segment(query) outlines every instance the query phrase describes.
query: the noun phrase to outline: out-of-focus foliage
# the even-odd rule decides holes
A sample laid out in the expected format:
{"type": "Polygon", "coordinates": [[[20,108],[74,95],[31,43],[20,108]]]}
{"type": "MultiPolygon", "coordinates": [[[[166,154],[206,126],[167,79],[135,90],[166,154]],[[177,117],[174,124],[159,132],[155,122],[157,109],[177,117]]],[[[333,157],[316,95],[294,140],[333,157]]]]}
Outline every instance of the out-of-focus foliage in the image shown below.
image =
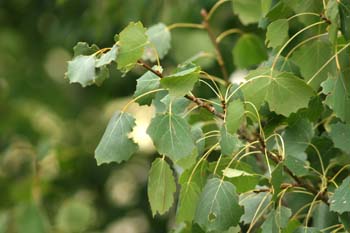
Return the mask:
{"type": "MultiPolygon", "coordinates": [[[[164,232],[171,227],[165,216],[153,219],[146,196],[146,178],[154,150],[145,131],[152,115],[152,109],[148,107],[141,108],[129,108],[136,120],[137,127],[133,132],[143,154],[136,156],[128,164],[120,165],[113,164],[97,167],[93,154],[105,126],[114,111],[125,104],[134,91],[136,80],[142,73],[137,71],[129,73],[127,83],[115,69],[111,69],[108,84],[100,88],[91,86],[82,90],[79,84],[71,85],[64,78],[68,60],[73,56],[72,48],[78,41],[99,42],[98,47],[105,47],[114,42],[110,39],[131,21],[141,21],[148,27],[160,21],[169,24],[177,22],[201,23],[200,8],[211,8],[215,0],[168,1],[164,0],[91,0],[81,1],[59,0],[38,1],[32,0],[0,0],[0,192],[0,233],[93,232],[120,232],[131,233],[164,232]]],[[[214,51],[206,35],[203,31],[180,29],[173,32],[172,44],[177,50],[171,49],[165,61],[171,67],[203,50],[214,51]]],[[[230,27],[238,22],[231,20],[233,10],[222,8],[219,12],[215,21],[218,30],[230,27]],[[219,23],[221,19],[228,19],[225,24],[219,23]]],[[[212,59],[203,58],[199,63],[208,69],[216,69],[212,59]]],[[[228,46],[225,55],[230,60],[231,54],[228,46]]],[[[234,37],[223,42],[223,46],[233,41],[234,37]]],[[[233,70],[233,62],[227,66],[233,70]]]]}

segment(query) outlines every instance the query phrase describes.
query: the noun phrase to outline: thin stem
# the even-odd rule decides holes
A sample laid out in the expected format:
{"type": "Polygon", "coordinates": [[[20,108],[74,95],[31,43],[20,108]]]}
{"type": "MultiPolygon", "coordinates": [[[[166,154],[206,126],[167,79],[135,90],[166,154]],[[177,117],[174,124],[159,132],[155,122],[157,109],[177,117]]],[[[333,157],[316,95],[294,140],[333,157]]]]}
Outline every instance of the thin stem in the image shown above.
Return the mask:
{"type": "Polygon", "coordinates": [[[289,21],[297,17],[305,15],[311,15],[315,16],[320,17],[320,14],[312,12],[305,12],[297,14],[296,14],[292,16],[287,19],[289,21]]]}
{"type": "Polygon", "coordinates": [[[231,28],[233,29],[229,29],[223,32],[217,36],[216,40],[216,44],[217,42],[218,44],[227,36],[233,34],[243,34],[243,31],[237,28],[231,28]]]}
{"type": "Polygon", "coordinates": [[[283,46],[279,51],[273,61],[271,68],[271,75],[273,71],[278,60],[278,59],[282,52],[287,46],[290,42],[300,34],[309,29],[313,27],[324,23],[323,21],[319,22],[318,22],[310,25],[302,29],[293,35],[283,46]]]}
{"type": "Polygon", "coordinates": [[[219,0],[219,1],[215,3],[215,4],[210,10],[208,14],[207,18],[209,21],[215,11],[219,8],[218,7],[222,5],[223,3],[231,1],[229,0],[219,0]]]}
{"type": "Polygon", "coordinates": [[[191,28],[204,29],[204,26],[202,24],[186,23],[173,23],[175,24],[170,24],[172,25],[167,26],[167,28],[169,31],[177,28],[191,28]]]}
{"type": "Polygon", "coordinates": [[[217,55],[217,60],[221,70],[224,79],[227,83],[227,86],[229,82],[228,79],[228,75],[223,58],[223,57],[219,48],[219,46],[217,42],[216,41],[216,37],[213,32],[211,28],[208,20],[208,16],[209,16],[206,10],[202,8],[201,13],[201,14],[203,18],[203,22],[202,24],[207,31],[208,33],[208,35],[214,47],[216,55],[217,55]]]}
{"type": "MultiPolygon", "coordinates": [[[[205,108],[205,109],[221,119],[224,119],[224,114],[223,114],[219,112],[211,105],[194,96],[195,95],[188,95],[188,94],[184,96],[184,97],[195,103],[199,106],[205,108]]],[[[153,69],[147,64],[140,60],[138,60],[138,64],[140,65],[149,71],[153,73],[159,77],[159,78],[163,78],[164,76],[158,71],[153,69]]]]}
{"type": "Polygon", "coordinates": [[[310,84],[321,71],[339,54],[343,51],[348,47],[350,46],[350,43],[348,43],[348,44],[338,51],[328,60],[324,63],[316,73],[308,80],[307,84],[310,84]]]}

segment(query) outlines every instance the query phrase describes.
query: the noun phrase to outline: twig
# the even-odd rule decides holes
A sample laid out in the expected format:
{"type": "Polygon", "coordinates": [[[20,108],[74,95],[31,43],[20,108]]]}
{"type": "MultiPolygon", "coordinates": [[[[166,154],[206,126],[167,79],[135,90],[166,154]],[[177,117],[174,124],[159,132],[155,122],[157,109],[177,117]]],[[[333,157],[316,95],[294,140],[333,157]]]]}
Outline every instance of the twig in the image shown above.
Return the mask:
{"type": "Polygon", "coordinates": [[[215,49],[215,52],[217,56],[218,63],[220,67],[223,77],[227,84],[228,83],[229,83],[228,79],[228,75],[221,52],[219,48],[219,46],[216,40],[216,37],[213,32],[209,24],[208,19],[208,14],[206,10],[202,8],[201,12],[202,18],[203,16],[203,21],[202,23],[205,29],[207,30],[208,34],[209,37],[215,49]]]}
{"type": "MultiPolygon", "coordinates": [[[[195,103],[199,106],[205,108],[205,109],[221,119],[224,119],[224,114],[223,114],[219,112],[210,104],[209,104],[198,98],[193,95],[188,95],[187,93],[184,97],[195,103]]],[[[147,64],[140,60],[138,60],[138,64],[140,65],[149,71],[153,73],[159,77],[160,78],[164,78],[164,76],[158,71],[153,69],[147,64]]]]}

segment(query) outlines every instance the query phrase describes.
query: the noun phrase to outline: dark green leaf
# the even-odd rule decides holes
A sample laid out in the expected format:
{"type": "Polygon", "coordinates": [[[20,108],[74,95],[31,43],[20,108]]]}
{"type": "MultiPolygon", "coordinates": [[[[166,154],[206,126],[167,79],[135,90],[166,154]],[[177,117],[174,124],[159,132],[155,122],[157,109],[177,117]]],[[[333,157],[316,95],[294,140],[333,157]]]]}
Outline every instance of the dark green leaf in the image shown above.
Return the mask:
{"type": "Polygon", "coordinates": [[[223,125],[220,130],[220,142],[221,152],[223,155],[227,155],[230,156],[236,151],[243,145],[242,143],[235,134],[230,134],[226,128],[225,125],[223,125]]]}
{"type": "Polygon", "coordinates": [[[153,216],[157,215],[157,211],[161,215],[168,211],[173,204],[174,200],[174,194],[176,190],[175,177],[174,179],[173,173],[170,167],[164,159],[158,158],[153,162],[149,173],[148,188],[148,196],[152,211],[153,216]]]}
{"type": "Polygon", "coordinates": [[[94,44],[90,46],[85,42],[78,42],[74,47],[73,49],[74,53],[74,57],[76,57],[80,55],[90,55],[98,51],[99,50],[98,46],[94,44]]]}
{"type": "Polygon", "coordinates": [[[230,102],[227,108],[227,110],[225,120],[226,128],[228,132],[228,133],[232,134],[236,133],[236,132],[240,126],[244,118],[245,109],[244,108],[244,104],[239,100],[235,100],[231,102],[230,102]]]}
{"type": "Polygon", "coordinates": [[[176,115],[167,113],[162,115],[159,115],[153,118],[147,130],[147,134],[148,133],[152,139],[155,146],[160,154],[164,154],[170,157],[174,162],[180,159],[191,155],[193,151],[196,147],[194,141],[192,137],[191,130],[189,124],[182,118],[176,115]]]}
{"type": "MultiPolygon", "coordinates": [[[[150,91],[157,89],[160,85],[160,78],[156,75],[150,71],[148,71],[137,80],[137,84],[135,92],[133,97],[135,98],[150,91]]],[[[156,93],[151,93],[153,94],[148,94],[143,97],[139,98],[136,102],[140,104],[141,105],[149,105],[151,104],[154,97],[155,97],[156,93]]],[[[157,66],[152,68],[162,73],[162,68],[157,66]]]]}
{"type": "Polygon", "coordinates": [[[253,65],[256,65],[265,60],[268,58],[266,49],[263,42],[260,37],[257,36],[253,34],[243,34],[236,43],[233,49],[233,60],[235,65],[239,68],[247,68],[253,65]]]}
{"type": "Polygon", "coordinates": [[[119,163],[127,160],[137,151],[138,147],[128,135],[132,132],[132,130],[135,125],[135,120],[130,114],[122,112],[117,111],[113,116],[109,122],[101,140],[95,151],[95,156],[98,165],[105,163],[115,162],[119,163]]]}
{"type": "Polygon", "coordinates": [[[268,47],[276,48],[282,46],[288,39],[289,24],[287,19],[281,19],[274,21],[267,27],[266,38],[265,43],[267,43],[268,47]]]}
{"type": "Polygon", "coordinates": [[[325,11],[326,16],[331,22],[331,23],[328,28],[329,39],[334,45],[336,42],[336,40],[338,36],[339,20],[339,11],[338,4],[337,0],[329,0],[327,4],[326,13],[325,11]]]}
{"type": "Polygon", "coordinates": [[[331,127],[331,132],[329,133],[334,143],[335,147],[340,149],[349,154],[350,154],[350,124],[345,124],[338,122],[339,123],[332,124],[331,127]]]}
{"type": "Polygon", "coordinates": [[[350,80],[340,73],[336,76],[329,75],[328,79],[322,83],[323,93],[327,94],[327,98],[326,98],[325,102],[334,112],[336,116],[348,123],[350,123],[350,80]]]}
{"type": "Polygon", "coordinates": [[[345,212],[350,212],[350,177],[348,176],[347,178],[343,180],[342,184],[336,189],[333,195],[329,200],[330,206],[330,210],[338,213],[341,214],[345,212]]]}
{"type": "Polygon", "coordinates": [[[229,227],[237,225],[239,223],[239,219],[243,212],[241,207],[238,204],[238,196],[236,192],[235,186],[229,182],[221,180],[217,178],[213,178],[208,180],[201,195],[196,212],[195,217],[195,222],[199,224],[202,228],[208,232],[213,231],[223,231],[228,229],[229,227]],[[229,205],[226,203],[230,203],[229,205]]]}
{"type": "Polygon", "coordinates": [[[119,36],[118,47],[119,45],[119,52],[117,57],[117,61],[118,69],[125,73],[132,69],[137,62],[142,56],[144,52],[144,48],[147,44],[148,40],[146,33],[146,29],[143,26],[141,22],[136,22],[138,23],[131,22],[127,27],[123,29],[119,36]]]}
{"type": "Polygon", "coordinates": [[[275,200],[276,200],[278,195],[281,190],[280,186],[284,180],[284,176],[283,178],[284,172],[284,168],[282,163],[279,163],[274,169],[271,174],[271,183],[273,187],[273,191],[274,190],[272,199],[275,200]]]}
{"type": "Polygon", "coordinates": [[[239,205],[243,206],[244,208],[244,214],[241,216],[240,221],[242,221],[246,224],[247,224],[251,223],[255,215],[261,213],[261,212],[269,203],[271,199],[271,197],[270,193],[262,192],[258,193],[249,193],[241,194],[239,198],[239,205]]]}

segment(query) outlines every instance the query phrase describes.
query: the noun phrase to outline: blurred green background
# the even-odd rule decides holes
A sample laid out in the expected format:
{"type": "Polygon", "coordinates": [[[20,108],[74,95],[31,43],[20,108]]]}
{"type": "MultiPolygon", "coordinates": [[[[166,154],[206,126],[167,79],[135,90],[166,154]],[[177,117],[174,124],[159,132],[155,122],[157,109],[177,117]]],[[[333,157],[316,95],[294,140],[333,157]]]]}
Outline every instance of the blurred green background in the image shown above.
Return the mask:
{"type": "MultiPolygon", "coordinates": [[[[149,140],[145,135],[145,130],[153,109],[131,107],[130,111],[136,116],[138,123],[136,134],[142,150],[127,163],[97,166],[93,154],[111,114],[116,110],[121,108],[134,92],[136,80],[144,71],[138,68],[124,77],[114,69],[110,69],[111,77],[100,87],[92,86],[84,88],[77,84],[71,85],[64,78],[67,62],[71,58],[73,46],[79,41],[95,43],[100,47],[109,47],[113,42],[114,35],[119,32],[131,21],[142,21],[146,27],[162,21],[167,25],[178,22],[201,23],[200,8],[209,9],[216,0],[30,0],[0,0],[0,233],[35,233],[48,232],[71,233],[77,232],[138,233],[164,233],[173,227],[174,211],[170,211],[166,216],[152,218],[147,198],[147,176],[150,163],[156,155],[149,140]]],[[[167,67],[173,67],[201,51],[213,51],[205,31],[194,29],[177,29],[172,32],[172,48],[162,64],[167,67]]],[[[215,32],[234,27],[237,21],[232,15],[231,5],[227,4],[219,9],[212,22],[215,32]]],[[[233,37],[222,42],[222,50],[227,60],[228,70],[233,71],[231,56],[233,37]]],[[[203,59],[200,64],[208,71],[215,72],[219,69],[213,59],[203,59]]]]}

